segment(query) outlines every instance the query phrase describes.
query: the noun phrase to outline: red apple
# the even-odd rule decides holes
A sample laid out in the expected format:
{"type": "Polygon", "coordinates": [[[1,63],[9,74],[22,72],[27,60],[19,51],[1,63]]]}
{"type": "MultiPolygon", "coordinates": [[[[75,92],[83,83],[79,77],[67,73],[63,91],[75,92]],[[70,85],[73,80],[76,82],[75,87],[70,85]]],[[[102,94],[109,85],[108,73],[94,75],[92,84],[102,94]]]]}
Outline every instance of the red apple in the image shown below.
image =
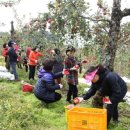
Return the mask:
{"type": "Polygon", "coordinates": [[[77,65],[73,66],[77,69],[79,69],[79,65],[77,65]]]}
{"type": "Polygon", "coordinates": [[[80,102],[78,98],[74,98],[74,100],[73,100],[75,104],[79,104],[80,102]]]}

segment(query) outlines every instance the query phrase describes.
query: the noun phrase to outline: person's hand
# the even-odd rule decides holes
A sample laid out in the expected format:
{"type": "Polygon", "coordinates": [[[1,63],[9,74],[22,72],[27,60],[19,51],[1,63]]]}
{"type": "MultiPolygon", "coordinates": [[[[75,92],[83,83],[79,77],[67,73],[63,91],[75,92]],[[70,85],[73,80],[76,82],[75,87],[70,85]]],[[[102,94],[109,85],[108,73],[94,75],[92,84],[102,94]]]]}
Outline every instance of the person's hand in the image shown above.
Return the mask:
{"type": "Polygon", "coordinates": [[[77,97],[75,98],[74,99],[74,103],[77,104],[82,102],[83,101],[83,97],[77,97]]]}
{"type": "Polygon", "coordinates": [[[38,63],[38,60],[35,60],[35,63],[38,63]]]}
{"type": "Polygon", "coordinates": [[[80,62],[83,64],[85,64],[89,62],[87,61],[89,60],[85,59],[80,62]]]}
{"type": "Polygon", "coordinates": [[[79,65],[77,65],[73,66],[70,70],[76,70],[76,72],[79,68],[79,65]]]}
{"type": "Polygon", "coordinates": [[[63,85],[61,84],[59,84],[61,90],[63,87],[63,85]]]}
{"type": "Polygon", "coordinates": [[[75,65],[74,68],[79,69],[80,66],[79,65],[75,65]]]}
{"type": "Polygon", "coordinates": [[[70,74],[68,70],[67,69],[63,69],[63,73],[62,71],[63,75],[69,75],[70,74]]]}
{"type": "Polygon", "coordinates": [[[80,103],[81,102],[83,101],[83,97],[78,97],[80,103]]]}
{"type": "Polygon", "coordinates": [[[74,68],[70,68],[70,70],[77,70],[77,69],[73,67],[74,68]]]}

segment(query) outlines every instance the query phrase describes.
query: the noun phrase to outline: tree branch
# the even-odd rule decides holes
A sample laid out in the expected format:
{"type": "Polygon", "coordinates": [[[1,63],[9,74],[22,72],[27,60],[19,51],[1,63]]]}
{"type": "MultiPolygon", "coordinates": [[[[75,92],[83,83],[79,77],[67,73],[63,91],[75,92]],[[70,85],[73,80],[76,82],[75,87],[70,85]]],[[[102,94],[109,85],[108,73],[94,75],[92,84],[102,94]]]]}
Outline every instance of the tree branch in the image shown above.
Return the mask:
{"type": "Polygon", "coordinates": [[[90,17],[87,17],[79,15],[79,17],[80,17],[93,21],[98,22],[103,21],[106,22],[104,21],[111,23],[111,21],[107,19],[94,19],[90,17]]]}
{"type": "MultiPolygon", "coordinates": [[[[78,16],[89,20],[98,22],[103,21],[109,22],[110,24],[111,21],[107,19],[100,19],[96,20],[98,19],[92,19],[94,18],[82,16],[78,13],[78,15],[78,16]]],[[[70,2],[77,11],[78,12],[78,11],[77,8],[74,3],[70,1],[70,2]]]]}
{"type": "Polygon", "coordinates": [[[122,12],[122,17],[124,17],[130,15],[130,9],[125,8],[122,12]]]}
{"type": "Polygon", "coordinates": [[[108,34],[109,33],[105,27],[103,27],[97,22],[96,24],[101,28],[108,34]]]}
{"type": "Polygon", "coordinates": [[[129,44],[130,40],[129,38],[121,41],[118,41],[118,49],[122,44],[122,46],[125,45],[129,44]]]}

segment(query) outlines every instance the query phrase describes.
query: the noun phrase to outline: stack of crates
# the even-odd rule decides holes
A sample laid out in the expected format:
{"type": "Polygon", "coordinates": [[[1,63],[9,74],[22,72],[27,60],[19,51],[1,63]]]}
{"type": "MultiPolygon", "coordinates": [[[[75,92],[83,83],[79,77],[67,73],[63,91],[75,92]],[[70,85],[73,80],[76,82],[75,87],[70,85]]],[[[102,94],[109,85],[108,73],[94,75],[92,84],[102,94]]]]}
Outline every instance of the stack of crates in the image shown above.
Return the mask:
{"type": "Polygon", "coordinates": [[[106,109],[90,108],[75,107],[67,111],[65,112],[67,112],[67,116],[68,130],[107,130],[107,114],[106,109]]]}

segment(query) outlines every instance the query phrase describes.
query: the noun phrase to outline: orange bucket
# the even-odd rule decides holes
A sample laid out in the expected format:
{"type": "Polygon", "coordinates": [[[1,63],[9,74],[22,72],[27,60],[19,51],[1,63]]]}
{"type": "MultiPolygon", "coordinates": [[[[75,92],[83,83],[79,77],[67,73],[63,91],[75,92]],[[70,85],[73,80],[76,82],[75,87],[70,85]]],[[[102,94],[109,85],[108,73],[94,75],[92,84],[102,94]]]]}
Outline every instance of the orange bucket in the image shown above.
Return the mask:
{"type": "Polygon", "coordinates": [[[33,86],[30,84],[22,84],[22,91],[25,92],[32,92],[33,90],[33,86]]]}

